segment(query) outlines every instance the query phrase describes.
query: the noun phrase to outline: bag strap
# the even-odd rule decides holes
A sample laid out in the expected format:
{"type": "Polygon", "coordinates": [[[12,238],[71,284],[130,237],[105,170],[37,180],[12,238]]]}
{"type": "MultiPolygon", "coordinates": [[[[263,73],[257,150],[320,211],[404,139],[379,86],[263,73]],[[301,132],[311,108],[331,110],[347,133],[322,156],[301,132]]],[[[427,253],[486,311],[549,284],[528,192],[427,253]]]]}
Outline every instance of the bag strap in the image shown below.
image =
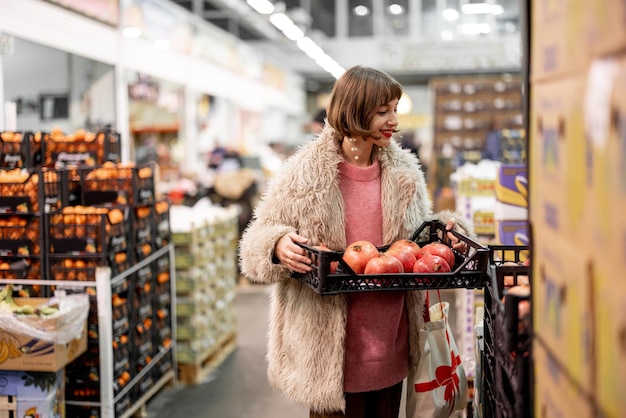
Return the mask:
{"type": "Polygon", "coordinates": [[[444,322],[446,339],[449,347],[450,347],[451,343],[450,342],[450,337],[448,331],[449,327],[448,326],[447,320],[448,320],[446,313],[444,312],[442,302],[441,303],[440,289],[437,289],[437,293],[439,302],[439,305],[444,322]]]}

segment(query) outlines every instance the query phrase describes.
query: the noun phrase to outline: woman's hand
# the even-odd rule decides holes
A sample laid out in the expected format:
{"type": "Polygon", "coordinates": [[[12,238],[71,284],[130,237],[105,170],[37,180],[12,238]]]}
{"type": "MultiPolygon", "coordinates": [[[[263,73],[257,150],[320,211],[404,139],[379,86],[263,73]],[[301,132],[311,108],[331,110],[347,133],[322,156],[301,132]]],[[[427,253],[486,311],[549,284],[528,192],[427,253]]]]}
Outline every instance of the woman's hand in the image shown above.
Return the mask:
{"type": "Polygon", "coordinates": [[[295,243],[306,244],[308,239],[293,232],[283,235],[277,242],[274,249],[274,256],[284,265],[295,272],[304,273],[311,271],[311,261],[305,250],[295,243]]]}
{"type": "MultiPolygon", "coordinates": [[[[461,252],[465,252],[467,248],[467,244],[465,242],[461,241],[452,233],[448,233],[448,238],[449,238],[453,248],[461,252]]],[[[455,231],[465,235],[466,231],[461,227],[457,223],[455,218],[450,218],[446,223],[445,227],[446,231],[450,231],[454,229],[455,231]]]]}

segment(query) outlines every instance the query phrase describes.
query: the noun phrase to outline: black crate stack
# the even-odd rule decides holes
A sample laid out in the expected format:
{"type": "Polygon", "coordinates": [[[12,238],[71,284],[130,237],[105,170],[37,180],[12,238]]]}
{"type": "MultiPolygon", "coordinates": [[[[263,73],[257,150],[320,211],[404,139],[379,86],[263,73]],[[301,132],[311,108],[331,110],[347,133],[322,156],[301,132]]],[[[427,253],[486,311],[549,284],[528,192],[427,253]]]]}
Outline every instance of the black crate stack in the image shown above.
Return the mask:
{"type": "Polygon", "coordinates": [[[170,250],[169,203],[155,197],[155,167],[153,163],[138,165],[120,162],[120,135],[110,130],[93,133],[80,130],[68,135],[56,130],[48,133],[0,132],[0,280],[36,279],[38,284],[13,286],[20,296],[51,296],[54,291],[86,292],[90,295],[91,305],[88,321],[88,350],[66,367],[66,405],[68,417],[100,417],[102,402],[101,384],[113,387],[115,416],[125,414],[167,375],[173,375],[172,328],[170,285],[170,250]],[[111,268],[111,314],[110,335],[102,341],[97,288],[85,282],[95,282],[97,268],[103,266],[111,268]],[[112,344],[112,357],[103,355],[102,344],[110,339],[112,344]],[[54,285],[40,285],[42,280],[55,280],[54,285]],[[103,377],[113,375],[113,382],[102,382],[103,377]]]}
{"type": "Polygon", "coordinates": [[[483,406],[478,408],[479,416],[486,418],[527,418],[532,416],[532,373],[531,350],[532,322],[530,312],[530,294],[529,275],[530,267],[524,263],[528,256],[528,248],[524,246],[515,246],[493,245],[490,249],[490,267],[488,271],[489,278],[484,291],[485,309],[483,327],[483,342],[479,360],[480,364],[476,397],[483,406]]]}

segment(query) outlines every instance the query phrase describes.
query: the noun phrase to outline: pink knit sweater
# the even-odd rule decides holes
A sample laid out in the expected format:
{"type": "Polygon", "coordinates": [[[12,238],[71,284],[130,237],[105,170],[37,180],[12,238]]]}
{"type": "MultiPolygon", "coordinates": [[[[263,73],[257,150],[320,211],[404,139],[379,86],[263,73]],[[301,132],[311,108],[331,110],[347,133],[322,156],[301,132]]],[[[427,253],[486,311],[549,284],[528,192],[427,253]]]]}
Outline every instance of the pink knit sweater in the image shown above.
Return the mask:
{"type": "MultiPolygon", "coordinates": [[[[408,374],[409,369],[408,354],[408,321],[403,292],[386,291],[384,292],[368,292],[347,294],[349,303],[346,336],[344,387],[345,392],[365,392],[389,387],[403,380],[408,374]]],[[[365,168],[354,166],[346,162],[340,163],[340,187],[344,201],[346,217],[346,243],[350,243],[359,240],[369,240],[377,246],[382,246],[381,168],[377,159],[374,164],[365,168]]]]}

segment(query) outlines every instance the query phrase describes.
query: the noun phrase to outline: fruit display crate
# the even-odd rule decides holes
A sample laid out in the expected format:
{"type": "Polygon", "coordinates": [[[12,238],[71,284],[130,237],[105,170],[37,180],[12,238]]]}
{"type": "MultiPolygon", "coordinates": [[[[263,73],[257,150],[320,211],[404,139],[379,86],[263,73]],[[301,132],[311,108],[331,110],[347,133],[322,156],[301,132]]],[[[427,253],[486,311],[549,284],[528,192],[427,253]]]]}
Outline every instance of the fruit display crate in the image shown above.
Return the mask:
{"type": "Polygon", "coordinates": [[[110,162],[104,165],[93,167],[83,167],[77,170],[80,194],[80,200],[83,205],[101,205],[105,204],[134,205],[147,205],[155,203],[155,179],[154,174],[157,166],[151,162],[138,165],[121,163],[115,164],[110,162]]]}
{"type": "Polygon", "coordinates": [[[68,172],[44,168],[32,169],[21,169],[17,168],[9,170],[0,170],[0,213],[9,214],[42,213],[61,209],[69,200],[68,172]]]}
{"type": "MultiPolygon", "coordinates": [[[[293,277],[311,288],[319,294],[324,295],[354,292],[402,290],[454,289],[459,288],[483,288],[486,278],[486,271],[489,259],[489,249],[476,241],[456,231],[446,231],[445,224],[438,221],[426,221],[414,233],[410,239],[422,247],[432,242],[440,242],[452,247],[448,232],[459,240],[466,243],[465,251],[453,250],[455,257],[455,265],[454,270],[445,273],[441,272],[433,273],[393,273],[381,275],[365,274],[356,274],[343,259],[344,252],[326,251],[301,244],[308,254],[312,261],[312,271],[305,274],[294,274],[293,277]],[[336,272],[331,272],[331,266],[335,262],[337,266],[336,272]]],[[[384,251],[389,247],[380,247],[378,251],[384,251]]]]}
{"type": "MultiPolygon", "coordinates": [[[[44,279],[30,281],[21,279],[5,280],[2,284],[24,285],[34,283],[43,287],[58,287],[69,293],[89,293],[91,303],[89,317],[95,319],[88,324],[88,348],[97,360],[89,367],[83,367],[82,377],[93,381],[95,385],[75,386],[78,390],[74,399],[72,390],[66,391],[66,416],[75,418],[88,417],[111,418],[129,418],[137,416],[152,397],[168,384],[177,384],[175,341],[170,338],[167,344],[154,343],[154,353],[146,364],[136,364],[133,373],[126,379],[124,387],[117,387],[110,382],[116,382],[116,366],[120,361],[120,352],[115,348],[120,342],[119,336],[131,336],[130,330],[121,334],[115,319],[121,314],[130,320],[133,314],[129,311],[125,313],[114,305],[115,295],[129,296],[136,290],[125,284],[134,280],[138,286],[138,280],[143,270],[166,264],[169,268],[171,286],[166,287],[170,293],[168,297],[169,309],[175,309],[175,295],[173,290],[175,283],[175,271],[173,267],[174,246],[170,244],[153,253],[149,257],[134,264],[127,271],[114,276],[109,266],[100,266],[96,268],[95,277],[85,281],[63,281],[44,279]],[[99,370],[92,370],[92,366],[99,370]]],[[[130,338],[126,346],[129,351],[128,362],[139,358],[133,355],[130,338]]],[[[167,319],[174,335],[175,323],[171,315],[167,319]]],[[[70,367],[79,366],[71,362],[70,367]]]]}
{"type": "Polygon", "coordinates": [[[86,132],[79,130],[73,134],[67,135],[60,132],[52,132],[43,134],[44,149],[43,154],[43,165],[47,167],[66,168],[84,166],[92,166],[101,165],[107,162],[119,163],[121,160],[121,134],[107,129],[96,133],[86,132]]]}
{"type": "Polygon", "coordinates": [[[34,134],[33,132],[17,132],[5,131],[0,133],[0,168],[4,169],[23,168],[32,168],[41,164],[42,155],[42,148],[41,133],[34,134]]]}
{"type": "Polygon", "coordinates": [[[528,246],[491,245],[489,249],[489,265],[487,271],[488,278],[484,291],[485,313],[483,322],[484,334],[484,350],[481,357],[482,367],[481,385],[483,393],[483,417],[522,418],[531,416],[532,408],[531,395],[532,391],[531,384],[532,375],[531,352],[532,323],[530,316],[520,317],[520,303],[530,302],[530,295],[508,294],[506,289],[529,281],[530,267],[523,262],[528,259],[528,246]]]}

